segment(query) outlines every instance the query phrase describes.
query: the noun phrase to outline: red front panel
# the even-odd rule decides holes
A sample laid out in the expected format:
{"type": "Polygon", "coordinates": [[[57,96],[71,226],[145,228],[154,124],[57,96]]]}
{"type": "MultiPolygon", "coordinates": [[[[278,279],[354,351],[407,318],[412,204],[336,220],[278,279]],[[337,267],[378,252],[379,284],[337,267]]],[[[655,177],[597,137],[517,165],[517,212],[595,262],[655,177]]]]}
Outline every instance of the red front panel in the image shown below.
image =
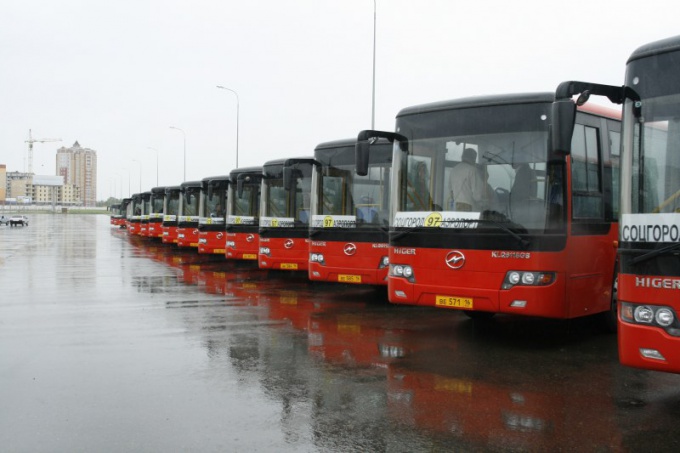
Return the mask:
{"type": "MultiPolygon", "coordinates": [[[[623,321],[619,315],[618,332],[618,339],[619,357],[621,364],[633,367],[675,373],[680,373],[680,337],[671,336],[663,329],[656,326],[633,324],[623,321]],[[658,351],[666,360],[659,360],[643,357],[640,352],[641,348],[658,351]]],[[[676,277],[662,277],[625,274],[619,274],[618,298],[620,302],[657,305],[671,307],[676,314],[680,313],[680,280],[676,277]]]]}
{"type": "Polygon", "coordinates": [[[309,247],[309,239],[305,238],[260,238],[259,242],[258,261],[260,269],[289,270],[297,270],[308,271],[309,247]],[[268,254],[262,254],[263,247],[270,249],[268,254]]]}
{"type": "Polygon", "coordinates": [[[382,243],[323,241],[310,241],[310,254],[323,254],[323,263],[309,261],[309,280],[376,285],[387,285],[388,266],[381,267],[382,259],[388,255],[388,244],[382,243]]]}
{"type": "Polygon", "coordinates": [[[259,233],[227,233],[227,238],[225,255],[228,259],[245,260],[258,260],[259,237],[259,233]]]}
{"type": "Polygon", "coordinates": [[[225,255],[225,232],[221,231],[199,231],[198,236],[198,252],[204,254],[218,254],[225,255]]]}
{"type": "Polygon", "coordinates": [[[176,244],[177,242],[177,227],[175,226],[163,226],[162,229],[163,231],[162,242],[168,244],[176,244]]]}
{"type": "Polygon", "coordinates": [[[558,318],[569,318],[569,308],[565,300],[566,288],[565,255],[561,253],[472,250],[459,250],[465,258],[457,270],[447,265],[447,258],[455,268],[461,261],[451,261],[450,249],[439,249],[394,247],[390,249],[390,264],[410,265],[414,270],[414,281],[394,276],[388,278],[388,294],[390,302],[452,308],[558,318]],[[500,289],[509,270],[555,272],[556,278],[552,284],[545,286],[516,286],[507,290],[500,289]],[[517,301],[525,301],[524,307],[511,305],[517,301]]]}
{"type": "Polygon", "coordinates": [[[197,227],[177,227],[177,239],[176,244],[181,247],[198,247],[198,235],[199,231],[197,227]]]}
{"type": "Polygon", "coordinates": [[[141,223],[138,221],[129,221],[127,225],[128,234],[137,235],[139,235],[141,230],[141,223]]]}
{"type": "Polygon", "coordinates": [[[160,222],[152,222],[151,220],[148,224],[147,231],[147,236],[153,238],[162,238],[163,236],[162,223],[160,222]]]}

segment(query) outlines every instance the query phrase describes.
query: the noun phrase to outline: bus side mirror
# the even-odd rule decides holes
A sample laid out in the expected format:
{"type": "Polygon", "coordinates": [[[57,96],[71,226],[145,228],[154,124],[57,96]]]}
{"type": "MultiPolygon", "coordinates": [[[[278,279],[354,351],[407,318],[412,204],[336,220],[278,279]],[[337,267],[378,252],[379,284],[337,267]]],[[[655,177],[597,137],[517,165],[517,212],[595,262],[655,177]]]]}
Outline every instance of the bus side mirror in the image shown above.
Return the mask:
{"type": "Polygon", "coordinates": [[[294,183],[293,174],[293,168],[289,166],[285,166],[283,169],[283,186],[285,190],[291,190],[294,183]]]}
{"type": "Polygon", "coordinates": [[[367,139],[363,140],[357,140],[355,147],[355,153],[356,171],[357,175],[362,176],[366,176],[368,173],[369,156],[370,154],[369,150],[371,148],[367,139]]]}
{"type": "Polygon", "coordinates": [[[243,193],[244,181],[243,179],[237,179],[237,196],[239,199],[242,198],[243,193]]]}
{"type": "Polygon", "coordinates": [[[552,153],[562,153],[569,154],[573,135],[576,112],[576,105],[570,99],[554,101],[552,107],[552,120],[551,149],[552,153]]]}

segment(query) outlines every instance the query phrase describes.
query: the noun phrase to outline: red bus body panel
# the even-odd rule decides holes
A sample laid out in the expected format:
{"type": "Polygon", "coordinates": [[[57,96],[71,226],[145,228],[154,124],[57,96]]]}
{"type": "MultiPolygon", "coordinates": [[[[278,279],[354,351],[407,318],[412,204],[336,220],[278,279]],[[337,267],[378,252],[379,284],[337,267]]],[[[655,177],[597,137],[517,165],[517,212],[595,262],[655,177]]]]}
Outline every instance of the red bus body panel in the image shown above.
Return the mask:
{"type": "Polygon", "coordinates": [[[225,232],[221,231],[198,231],[198,252],[204,254],[216,254],[225,255],[225,232]]]}
{"type": "MultiPolygon", "coordinates": [[[[660,327],[629,323],[622,320],[619,315],[618,334],[618,341],[619,357],[621,364],[637,368],[676,373],[680,373],[680,338],[670,335],[660,327]],[[644,357],[640,354],[640,348],[657,350],[666,360],[656,360],[644,357]]],[[[619,302],[671,306],[677,314],[680,310],[680,292],[670,284],[668,288],[649,286],[641,287],[635,285],[635,279],[652,279],[648,281],[678,281],[678,277],[659,277],[643,275],[619,274],[618,290],[619,302]]]]}
{"type": "Polygon", "coordinates": [[[351,283],[373,285],[387,285],[387,279],[388,267],[380,268],[382,258],[388,255],[388,243],[337,241],[318,241],[310,240],[309,253],[322,253],[324,257],[324,264],[316,262],[309,262],[309,280],[321,281],[351,283]],[[346,246],[350,249],[350,253],[345,253],[346,246]]]}
{"type": "Polygon", "coordinates": [[[162,242],[168,244],[177,244],[177,226],[162,226],[163,235],[162,238],[162,242]]]}
{"type": "Polygon", "coordinates": [[[239,232],[239,233],[228,232],[226,235],[227,240],[227,244],[225,248],[225,255],[227,259],[246,260],[258,261],[259,239],[259,233],[256,232],[252,233],[239,232]]]}
{"type": "Polygon", "coordinates": [[[198,247],[198,224],[194,227],[177,227],[177,239],[176,244],[180,247],[198,247]]]}
{"type": "Polygon", "coordinates": [[[611,283],[614,273],[616,235],[617,227],[614,223],[608,235],[568,237],[570,252],[525,252],[494,250],[473,250],[459,249],[465,256],[465,264],[459,269],[451,269],[446,264],[446,255],[453,249],[442,249],[391,247],[389,258],[392,264],[410,265],[415,270],[415,284],[404,278],[392,276],[388,278],[388,295],[390,302],[431,306],[436,306],[436,296],[442,296],[473,299],[473,310],[555,318],[572,318],[607,311],[611,306],[611,283]],[[500,289],[507,272],[512,270],[522,271],[555,272],[556,277],[552,284],[544,286],[516,286],[507,290],[500,289]],[[512,301],[526,301],[525,308],[511,307],[512,301]]]}
{"type": "Polygon", "coordinates": [[[259,257],[258,262],[261,269],[308,271],[309,247],[309,238],[264,238],[260,237],[259,243],[261,247],[268,247],[270,251],[270,256],[264,255],[258,252],[259,257]]]}

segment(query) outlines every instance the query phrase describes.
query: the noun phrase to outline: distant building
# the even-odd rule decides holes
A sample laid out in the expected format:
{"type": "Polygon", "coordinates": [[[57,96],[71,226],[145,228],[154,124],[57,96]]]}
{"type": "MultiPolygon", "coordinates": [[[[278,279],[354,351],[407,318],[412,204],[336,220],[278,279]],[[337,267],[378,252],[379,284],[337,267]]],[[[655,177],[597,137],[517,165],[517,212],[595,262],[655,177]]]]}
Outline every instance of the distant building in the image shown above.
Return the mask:
{"type": "Polygon", "coordinates": [[[15,171],[13,172],[5,173],[6,183],[5,187],[6,189],[6,198],[13,198],[30,196],[32,180],[32,174],[28,173],[15,171]]]}
{"type": "Polygon", "coordinates": [[[6,169],[6,165],[4,164],[0,164],[0,204],[4,204],[7,197],[7,184],[6,169]]]}
{"type": "Polygon", "coordinates": [[[90,207],[96,206],[97,181],[97,158],[96,151],[88,148],[84,148],[76,141],[71,148],[62,147],[57,150],[56,161],[56,175],[64,177],[64,187],[72,185],[77,188],[79,199],[83,206],[90,207]]]}

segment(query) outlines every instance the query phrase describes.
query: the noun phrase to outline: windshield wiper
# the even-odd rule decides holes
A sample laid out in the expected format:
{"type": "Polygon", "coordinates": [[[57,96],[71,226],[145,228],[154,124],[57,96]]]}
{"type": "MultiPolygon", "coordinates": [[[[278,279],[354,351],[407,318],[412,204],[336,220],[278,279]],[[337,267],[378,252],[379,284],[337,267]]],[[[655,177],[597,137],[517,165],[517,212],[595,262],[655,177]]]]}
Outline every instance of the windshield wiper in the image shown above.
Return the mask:
{"type": "Polygon", "coordinates": [[[654,250],[639,256],[632,259],[631,262],[634,265],[638,264],[642,262],[647,261],[660,255],[676,250],[680,250],[680,243],[675,243],[670,245],[654,250]]]}

